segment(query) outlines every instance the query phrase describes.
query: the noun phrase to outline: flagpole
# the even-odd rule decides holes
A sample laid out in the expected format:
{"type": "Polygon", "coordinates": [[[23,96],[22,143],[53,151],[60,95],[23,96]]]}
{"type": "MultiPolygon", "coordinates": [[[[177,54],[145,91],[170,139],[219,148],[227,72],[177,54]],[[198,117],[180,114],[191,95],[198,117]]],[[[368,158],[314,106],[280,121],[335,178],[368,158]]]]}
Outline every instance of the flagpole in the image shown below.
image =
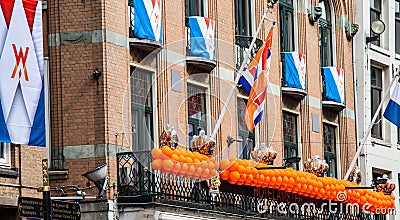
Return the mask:
{"type": "Polygon", "coordinates": [[[237,85],[242,74],[244,68],[249,58],[250,52],[254,45],[257,38],[257,36],[261,29],[264,21],[266,19],[273,22],[273,25],[275,25],[276,20],[268,19],[267,17],[268,11],[269,13],[270,8],[267,8],[264,13],[259,24],[255,34],[253,38],[249,47],[249,52],[245,54],[244,60],[243,61],[237,73],[237,75],[235,79],[234,84],[231,89],[229,94],[224,104],[223,108],[216,124],[214,128],[213,132],[211,136],[211,139],[215,139],[216,134],[218,131],[228,107],[237,85]]]}
{"type": "Polygon", "coordinates": [[[398,68],[396,73],[389,86],[385,94],[383,99],[378,107],[364,136],[356,153],[348,169],[344,178],[345,180],[349,178],[351,172],[356,163],[357,159],[360,155],[364,145],[368,137],[377,118],[379,114],[384,102],[388,99],[390,94],[390,90],[392,86],[395,82],[398,77],[399,77],[400,69],[400,68],[398,68]]]}

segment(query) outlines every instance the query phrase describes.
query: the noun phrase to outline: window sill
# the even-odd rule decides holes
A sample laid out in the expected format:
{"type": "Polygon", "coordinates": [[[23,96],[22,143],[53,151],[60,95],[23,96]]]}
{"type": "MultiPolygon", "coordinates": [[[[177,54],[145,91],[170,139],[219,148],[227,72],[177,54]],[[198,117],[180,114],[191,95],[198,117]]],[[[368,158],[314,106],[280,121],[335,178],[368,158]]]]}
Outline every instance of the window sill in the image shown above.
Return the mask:
{"type": "Polygon", "coordinates": [[[0,177],[1,177],[17,178],[18,177],[18,173],[17,168],[10,168],[0,167],[0,177]]]}
{"type": "Polygon", "coordinates": [[[370,44],[370,49],[381,54],[389,57],[390,55],[390,51],[379,46],[373,45],[375,44],[370,44]]]}
{"type": "Polygon", "coordinates": [[[400,60],[400,54],[395,54],[395,58],[396,60],[400,60]]]}
{"type": "Polygon", "coordinates": [[[380,139],[374,138],[372,138],[371,142],[373,147],[375,147],[375,145],[383,146],[384,147],[391,148],[391,144],[384,141],[380,139]]]}

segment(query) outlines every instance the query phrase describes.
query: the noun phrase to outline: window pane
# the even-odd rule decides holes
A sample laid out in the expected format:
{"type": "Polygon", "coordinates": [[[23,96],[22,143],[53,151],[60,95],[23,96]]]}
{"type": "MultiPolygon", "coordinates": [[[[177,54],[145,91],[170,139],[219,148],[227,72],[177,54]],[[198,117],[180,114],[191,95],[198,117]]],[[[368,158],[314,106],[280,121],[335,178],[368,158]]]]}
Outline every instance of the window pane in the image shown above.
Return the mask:
{"type": "Polygon", "coordinates": [[[326,124],[324,124],[324,151],[327,152],[331,153],[336,154],[336,140],[335,129],[337,129],[333,126],[330,126],[326,124]]]}
{"type": "Polygon", "coordinates": [[[371,3],[371,8],[378,9],[376,10],[381,10],[381,0],[371,0],[370,5],[371,3]]]}
{"type": "Polygon", "coordinates": [[[235,34],[238,35],[248,36],[252,36],[252,21],[251,4],[251,0],[235,0],[235,34]]]}
{"type": "Polygon", "coordinates": [[[5,143],[1,142],[0,145],[0,159],[5,159],[5,143]]]}
{"type": "Polygon", "coordinates": [[[395,16],[396,18],[400,18],[400,0],[396,0],[395,3],[395,16]]]}
{"type": "MultiPolygon", "coordinates": [[[[379,105],[381,101],[382,89],[382,70],[378,68],[374,67],[371,66],[371,118],[372,118],[377,110],[379,105]]],[[[378,115],[374,125],[373,125],[371,133],[372,137],[382,139],[382,128],[381,111],[378,115]]]]}
{"type": "Polygon", "coordinates": [[[283,52],[294,51],[294,38],[293,11],[293,7],[290,7],[285,4],[280,4],[280,27],[282,31],[280,32],[281,40],[281,51],[283,52]]]}
{"type": "Polygon", "coordinates": [[[185,0],[185,12],[186,16],[204,16],[205,14],[205,4],[204,0],[185,0]]]}
{"type": "Polygon", "coordinates": [[[206,106],[206,92],[204,88],[200,87],[190,84],[189,83],[187,87],[187,91],[188,101],[187,99],[188,107],[188,122],[189,142],[194,135],[198,135],[201,130],[207,131],[207,127],[206,106]]]}
{"type": "Polygon", "coordinates": [[[330,23],[331,19],[331,15],[330,6],[328,2],[326,1],[321,1],[323,2],[319,2],[319,7],[323,8],[322,9],[322,14],[320,18],[321,19],[326,20],[324,21],[329,21],[330,23]]]}
{"type": "Polygon", "coordinates": [[[131,74],[131,99],[132,103],[133,103],[150,107],[152,106],[152,86],[151,73],[146,71],[138,70],[140,69],[135,69],[131,74]]]}
{"type": "MultiPolygon", "coordinates": [[[[396,18],[395,25],[395,52],[398,54],[400,54],[400,17],[398,18],[396,18]]],[[[400,14],[399,12],[395,12],[398,14],[400,14]]]]}
{"type": "Polygon", "coordinates": [[[320,49],[321,55],[320,53],[321,59],[321,65],[322,67],[331,66],[333,65],[332,36],[331,31],[331,27],[330,23],[320,22],[320,49]]]}
{"type": "Polygon", "coordinates": [[[327,124],[323,124],[324,140],[324,160],[328,163],[329,167],[327,175],[331,177],[336,177],[337,175],[337,166],[336,145],[336,127],[332,125],[327,124]]]}
{"type": "Polygon", "coordinates": [[[296,116],[284,112],[283,115],[283,130],[284,140],[285,142],[289,142],[295,144],[297,144],[297,129],[296,116]]]}
{"type": "Polygon", "coordinates": [[[153,142],[152,107],[152,73],[150,72],[139,69],[134,69],[131,74],[131,105],[132,127],[132,147],[133,151],[137,151],[150,150],[153,146],[153,142]]]}
{"type": "Polygon", "coordinates": [[[245,121],[246,103],[246,99],[237,98],[238,117],[238,129],[244,131],[248,131],[247,125],[246,125],[245,121]]]}

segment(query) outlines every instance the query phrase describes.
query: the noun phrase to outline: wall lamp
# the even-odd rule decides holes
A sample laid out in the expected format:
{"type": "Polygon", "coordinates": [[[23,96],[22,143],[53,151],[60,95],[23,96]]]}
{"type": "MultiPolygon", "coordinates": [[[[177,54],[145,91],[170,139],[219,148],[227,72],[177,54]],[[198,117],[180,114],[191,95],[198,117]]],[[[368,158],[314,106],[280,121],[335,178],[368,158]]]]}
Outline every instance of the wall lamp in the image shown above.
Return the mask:
{"type": "Polygon", "coordinates": [[[99,80],[99,79],[102,74],[99,70],[98,68],[95,68],[92,74],[93,74],[94,79],[99,80]]]}
{"type": "Polygon", "coordinates": [[[369,43],[374,41],[378,41],[380,40],[380,36],[385,30],[385,25],[383,21],[381,20],[376,20],[371,23],[371,30],[374,34],[374,36],[366,37],[366,43],[369,43]]]}
{"type": "Polygon", "coordinates": [[[235,139],[230,136],[227,137],[227,143],[229,148],[231,145],[232,144],[236,141],[237,142],[243,142],[243,139],[235,139]]]}

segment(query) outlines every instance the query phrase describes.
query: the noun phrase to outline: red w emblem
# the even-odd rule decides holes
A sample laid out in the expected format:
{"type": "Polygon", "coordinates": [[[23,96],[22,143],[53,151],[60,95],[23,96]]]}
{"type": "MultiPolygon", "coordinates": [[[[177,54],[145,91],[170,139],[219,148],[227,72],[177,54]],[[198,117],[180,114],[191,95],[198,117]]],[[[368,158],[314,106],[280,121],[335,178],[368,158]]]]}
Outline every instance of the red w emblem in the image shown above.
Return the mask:
{"type": "MultiPolygon", "coordinates": [[[[22,47],[19,48],[19,52],[17,52],[17,49],[15,44],[12,44],[13,49],[16,61],[16,62],[11,78],[14,78],[19,66],[20,66],[20,62],[22,61],[22,67],[24,71],[24,76],[26,81],[29,81],[26,65],[26,61],[28,56],[29,48],[30,47],[26,47],[25,49],[25,53],[23,53],[23,51],[22,47]]],[[[20,79],[22,75],[22,71],[20,68],[19,73],[19,77],[20,79]]]]}

